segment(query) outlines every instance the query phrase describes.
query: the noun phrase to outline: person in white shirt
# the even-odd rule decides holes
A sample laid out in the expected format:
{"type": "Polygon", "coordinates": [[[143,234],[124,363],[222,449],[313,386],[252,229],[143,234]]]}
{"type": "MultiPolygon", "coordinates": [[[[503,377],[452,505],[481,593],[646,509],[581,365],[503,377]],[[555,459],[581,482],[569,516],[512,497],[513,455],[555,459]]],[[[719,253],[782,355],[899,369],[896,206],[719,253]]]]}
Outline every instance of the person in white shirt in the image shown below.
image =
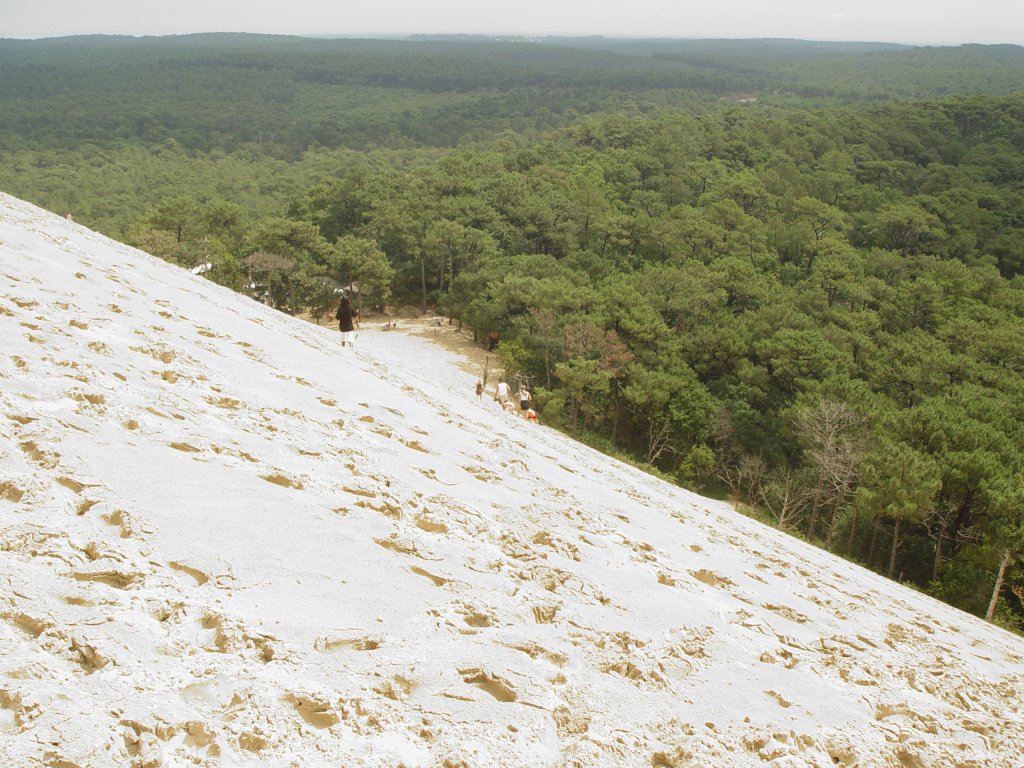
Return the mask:
{"type": "Polygon", "coordinates": [[[531,395],[525,386],[521,386],[518,393],[519,406],[521,414],[524,418],[527,416],[527,412],[531,407],[531,395]]]}
{"type": "Polygon", "coordinates": [[[505,403],[509,398],[509,387],[502,377],[496,386],[494,399],[498,401],[503,408],[505,403]]]}

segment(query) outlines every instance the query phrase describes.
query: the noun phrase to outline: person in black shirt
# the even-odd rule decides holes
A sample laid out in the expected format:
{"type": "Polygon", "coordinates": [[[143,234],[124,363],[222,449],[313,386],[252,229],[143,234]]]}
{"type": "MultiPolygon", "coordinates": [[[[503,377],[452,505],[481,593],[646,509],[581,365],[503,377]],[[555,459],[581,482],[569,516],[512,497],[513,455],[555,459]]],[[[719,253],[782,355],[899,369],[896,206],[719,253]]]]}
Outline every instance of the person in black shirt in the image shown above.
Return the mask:
{"type": "Polygon", "coordinates": [[[350,347],[354,347],[355,333],[359,326],[359,311],[352,307],[348,298],[343,295],[336,313],[336,318],[339,322],[339,326],[341,333],[341,343],[343,347],[347,345],[350,347]]]}

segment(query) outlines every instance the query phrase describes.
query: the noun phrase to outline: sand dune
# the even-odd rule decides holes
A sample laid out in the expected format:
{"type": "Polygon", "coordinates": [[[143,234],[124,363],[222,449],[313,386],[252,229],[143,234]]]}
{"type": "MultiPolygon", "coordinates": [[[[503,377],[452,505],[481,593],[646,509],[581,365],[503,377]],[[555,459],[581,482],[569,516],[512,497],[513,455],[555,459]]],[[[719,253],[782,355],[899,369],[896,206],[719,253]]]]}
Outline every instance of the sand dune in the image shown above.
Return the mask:
{"type": "Polygon", "coordinates": [[[334,329],[302,323],[13,198],[0,197],[0,764],[15,766],[418,766],[438,768],[648,766],[1005,766],[1024,766],[1024,640],[746,519],[722,503],[700,498],[477,400],[457,355],[412,334],[363,330],[354,349],[341,349],[334,329]]]}

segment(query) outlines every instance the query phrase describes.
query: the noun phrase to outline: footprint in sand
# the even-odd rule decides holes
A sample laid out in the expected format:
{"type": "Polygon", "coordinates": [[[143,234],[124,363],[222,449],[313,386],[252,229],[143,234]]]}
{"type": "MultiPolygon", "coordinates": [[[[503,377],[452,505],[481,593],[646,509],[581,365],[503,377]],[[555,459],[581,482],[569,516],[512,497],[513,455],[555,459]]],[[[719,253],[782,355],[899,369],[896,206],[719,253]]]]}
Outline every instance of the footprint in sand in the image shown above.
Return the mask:
{"type": "Polygon", "coordinates": [[[338,634],[333,634],[318,638],[314,642],[314,649],[320,652],[331,652],[341,650],[347,650],[364,652],[377,650],[384,645],[384,638],[377,636],[338,634]]]}
{"type": "Polygon", "coordinates": [[[510,681],[496,674],[480,668],[458,669],[459,674],[465,683],[476,686],[493,697],[500,702],[509,703],[517,701],[517,694],[515,688],[510,681]]]}

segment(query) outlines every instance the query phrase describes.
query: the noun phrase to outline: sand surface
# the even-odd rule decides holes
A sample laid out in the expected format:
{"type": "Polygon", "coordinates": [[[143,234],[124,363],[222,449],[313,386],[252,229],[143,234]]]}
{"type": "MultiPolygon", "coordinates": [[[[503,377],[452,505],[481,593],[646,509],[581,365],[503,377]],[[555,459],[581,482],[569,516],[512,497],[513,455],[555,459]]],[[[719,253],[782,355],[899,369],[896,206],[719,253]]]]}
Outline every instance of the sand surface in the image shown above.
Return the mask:
{"type": "Polygon", "coordinates": [[[339,348],[336,329],[293,319],[8,196],[0,200],[0,766],[183,766],[600,767],[777,766],[1020,768],[1024,763],[1024,640],[743,517],[727,506],[669,485],[472,397],[477,364],[424,332],[380,331],[365,324],[354,349],[339,348]]]}

